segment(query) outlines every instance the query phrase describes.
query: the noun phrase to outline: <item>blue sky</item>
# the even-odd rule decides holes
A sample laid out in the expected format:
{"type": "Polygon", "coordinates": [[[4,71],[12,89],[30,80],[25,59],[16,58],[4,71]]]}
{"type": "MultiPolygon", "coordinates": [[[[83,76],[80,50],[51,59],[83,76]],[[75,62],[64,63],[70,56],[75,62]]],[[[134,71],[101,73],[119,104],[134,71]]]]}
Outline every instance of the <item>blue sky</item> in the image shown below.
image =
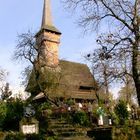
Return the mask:
{"type": "MultiPolygon", "coordinates": [[[[22,0],[24,1],[18,0],[0,0],[0,66],[5,69],[10,73],[8,77],[8,82],[10,82],[11,86],[16,87],[14,88],[19,88],[21,79],[21,72],[24,68],[25,66],[23,63],[22,65],[12,61],[11,58],[13,54],[14,49],[16,45],[17,35],[24,32],[27,32],[28,28],[36,32],[38,32],[40,28],[42,19],[43,3],[44,0],[22,0]]],[[[61,42],[59,50],[59,58],[82,63],[85,63],[83,56],[85,54],[92,50],[96,47],[96,43],[95,42],[97,35],[98,34],[94,32],[94,33],[89,35],[83,36],[82,29],[78,27],[75,23],[77,19],[75,17],[76,13],[72,14],[65,10],[62,3],[58,0],[52,0],[51,3],[53,19],[54,25],[60,30],[62,34],[61,38],[61,42]]],[[[118,92],[118,88],[114,87],[116,88],[112,89],[114,92],[118,92]]],[[[106,29],[102,26],[102,30],[106,29]]]]}
{"type": "MultiPolygon", "coordinates": [[[[12,61],[11,59],[14,49],[16,45],[17,35],[19,33],[25,32],[29,29],[30,29],[37,32],[39,29],[41,24],[42,14],[43,4],[43,0],[26,0],[22,1],[18,0],[0,0],[0,66],[6,69],[10,73],[9,78],[9,82],[10,82],[12,86],[19,86],[20,80],[20,72],[24,69],[24,65],[18,64],[12,61]]],[[[52,0],[51,2],[53,18],[53,21],[56,27],[62,32],[60,48],[59,54],[60,58],[61,58],[72,61],[80,62],[84,63],[84,61],[82,55],[83,55],[90,50],[91,50],[95,47],[95,43],[94,43],[96,38],[95,34],[90,35],[86,36],[83,37],[82,30],[75,25],[75,20],[74,15],[70,14],[68,14],[67,10],[66,12],[60,0],[52,0]]]]}

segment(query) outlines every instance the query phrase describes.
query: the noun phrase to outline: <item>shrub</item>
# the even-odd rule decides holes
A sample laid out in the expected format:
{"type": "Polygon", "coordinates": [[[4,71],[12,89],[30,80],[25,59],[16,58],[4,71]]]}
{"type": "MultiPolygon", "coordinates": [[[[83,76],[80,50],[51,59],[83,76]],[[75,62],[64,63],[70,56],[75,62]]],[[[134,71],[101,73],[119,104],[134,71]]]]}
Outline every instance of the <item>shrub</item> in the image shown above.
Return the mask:
{"type": "Polygon", "coordinates": [[[25,137],[21,134],[13,133],[15,134],[8,134],[5,139],[6,140],[23,140],[24,138],[25,137]]]}
{"type": "Polygon", "coordinates": [[[38,120],[42,119],[42,111],[45,110],[49,110],[50,115],[51,113],[51,104],[48,102],[43,102],[45,103],[37,104],[39,103],[35,104],[34,108],[35,106],[36,110],[36,117],[38,120]]]}
{"type": "Polygon", "coordinates": [[[20,133],[11,133],[13,134],[8,134],[5,139],[6,140],[24,140],[26,137],[26,140],[43,140],[45,139],[41,138],[41,136],[35,134],[31,135],[26,135],[26,136],[20,133]]]}
{"type": "Polygon", "coordinates": [[[112,132],[112,139],[115,140],[138,140],[140,139],[136,136],[134,127],[132,126],[130,127],[126,126],[123,126],[119,127],[113,127],[112,132]]]}
{"type": "Polygon", "coordinates": [[[19,122],[23,116],[23,103],[19,101],[16,101],[12,102],[8,102],[6,107],[7,109],[6,115],[2,128],[3,126],[3,130],[7,130],[10,131],[8,130],[17,131],[19,130],[19,122]]]}
{"type": "Polygon", "coordinates": [[[1,101],[0,104],[0,128],[1,130],[3,125],[7,112],[7,110],[6,103],[1,101]]]}
{"type": "Polygon", "coordinates": [[[55,140],[55,138],[53,137],[48,137],[47,140],[55,140]]]}
{"type": "Polygon", "coordinates": [[[135,129],[136,136],[140,139],[140,126],[136,126],[135,129]]]}
{"type": "Polygon", "coordinates": [[[115,112],[117,116],[119,124],[122,125],[124,125],[126,120],[128,119],[129,113],[128,114],[126,103],[123,101],[119,101],[119,102],[115,107],[115,112]]]}
{"type": "Polygon", "coordinates": [[[69,106],[76,104],[75,103],[73,99],[69,98],[68,100],[67,98],[66,104],[69,106]]]}
{"type": "Polygon", "coordinates": [[[73,122],[79,124],[83,126],[88,126],[89,124],[89,122],[87,114],[84,112],[75,112],[77,113],[73,114],[73,122]]]}
{"type": "Polygon", "coordinates": [[[47,109],[49,109],[51,108],[51,104],[49,102],[45,102],[43,103],[38,107],[42,110],[47,109]]]}
{"type": "MultiPolygon", "coordinates": [[[[98,115],[96,111],[97,110],[93,110],[93,114],[92,119],[93,123],[96,124],[98,123],[98,115]]],[[[96,125],[95,124],[95,126],[96,126],[96,125]]]]}
{"type": "Polygon", "coordinates": [[[26,136],[26,140],[42,140],[39,135],[34,134],[32,135],[28,135],[26,136]]]}

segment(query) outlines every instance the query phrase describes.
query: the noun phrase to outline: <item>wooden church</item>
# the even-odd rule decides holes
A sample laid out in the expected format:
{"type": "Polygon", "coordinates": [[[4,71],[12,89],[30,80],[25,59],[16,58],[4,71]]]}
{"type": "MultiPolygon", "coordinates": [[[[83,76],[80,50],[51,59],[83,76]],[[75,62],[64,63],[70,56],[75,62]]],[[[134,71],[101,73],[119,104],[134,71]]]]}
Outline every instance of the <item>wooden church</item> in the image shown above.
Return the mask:
{"type": "Polygon", "coordinates": [[[93,76],[90,71],[87,65],[75,62],[68,61],[64,60],[59,60],[59,48],[61,33],[54,25],[52,21],[52,16],[51,11],[50,0],[44,0],[44,7],[43,12],[42,23],[41,27],[39,31],[36,35],[36,45],[39,51],[40,55],[39,57],[41,65],[40,70],[41,72],[39,78],[40,84],[42,87],[44,92],[40,91],[38,87],[39,86],[36,81],[35,74],[35,72],[32,72],[27,86],[26,91],[31,92],[31,94],[35,95],[35,99],[41,98],[46,95],[53,98],[70,98],[74,99],[78,101],[85,100],[89,100],[93,101],[96,100],[95,91],[96,83],[93,76]]]}

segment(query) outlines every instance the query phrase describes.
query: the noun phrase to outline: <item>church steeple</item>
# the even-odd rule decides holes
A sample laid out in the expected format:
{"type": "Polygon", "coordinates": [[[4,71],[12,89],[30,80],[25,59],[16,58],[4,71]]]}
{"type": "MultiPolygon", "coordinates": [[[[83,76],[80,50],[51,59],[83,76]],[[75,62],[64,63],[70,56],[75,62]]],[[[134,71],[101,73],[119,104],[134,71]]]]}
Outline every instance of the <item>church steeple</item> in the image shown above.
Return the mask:
{"type": "Polygon", "coordinates": [[[53,25],[52,18],[51,9],[50,0],[44,0],[44,5],[43,12],[42,23],[40,31],[36,34],[36,40],[37,46],[39,50],[40,54],[40,59],[43,65],[45,65],[49,67],[57,67],[59,63],[58,53],[59,53],[60,36],[61,34],[59,30],[53,25]]]}
{"type": "Polygon", "coordinates": [[[48,26],[53,26],[52,18],[51,7],[50,0],[44,0],[44,5],[43,12],[42,23],[41,28],[48,26]]]}
{"type": "Polygon", "coordinates": [[[59,30],[53,25],[53,19],[52,21],[53,17],[52,19],[51,6],[51,1],[49,0],[44,0],[44,4],[43,13],[42,20],[41,29],[44,29],[54,32],[58,34],[61,34],[59,30]]]}

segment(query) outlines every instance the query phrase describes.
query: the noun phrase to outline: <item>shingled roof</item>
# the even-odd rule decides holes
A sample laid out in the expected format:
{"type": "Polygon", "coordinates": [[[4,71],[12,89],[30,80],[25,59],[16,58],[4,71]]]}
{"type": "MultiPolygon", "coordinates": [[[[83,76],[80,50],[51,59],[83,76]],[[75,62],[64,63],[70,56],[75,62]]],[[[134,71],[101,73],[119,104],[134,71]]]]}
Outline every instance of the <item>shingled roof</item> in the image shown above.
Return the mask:
{"type": "MultiPolygon", "coordinates": [[[[63,97],[80,98],[88,99],[95,98],[95,96],[93,93],[93,89],[95,81],[94,80],[93,76],[90,71],[86,64],[77,63],[63,60],[60,60],[59,66],[60,70],[61,71],[51,71],[51,69],[49,69],[49,75],[48,73],[48,69],[46,72],[45,70],[46,77],[47,77],[45,82],[43,82],[43,84],[45,83],[47,88],[48,85],[50,85],[50,82],[47,82],[47,78],[53,77],[57,77],[57,80],[52,80],[55,84],[58,82],[59,82],[58,85],[60,85],[56,88],[57,87],[53,87],[57,90],[48,90],[50,96],[55,97],[63,97]],[[88,87],[91,89],[89,90],[82,90],[81,87],[88,87]],[[48,74],[48,76],[46,75],[48,74]],[[59,78],[59,81],[58,80],[59,78]]],[[[36,82],[35,81],[35,77],[32,75],[34,75],[32,72],[27,88],[25,89],[29,92],[38,94],[39,93],[36,82]]],[[[44,74],[40,76],[42,81],[42,79],[45,80],[45,78],[44,74]]]]}
{"type": "Polygon", "coordinates": [[[63,84],[75,86],[84,86],[93,87],[94,81],[93,76],[90,71],[88,67],[87,66],[87,65],[79,63],[72,62],[63,60],[62,61],[61,59],[60,64],[61,71],[64,76],[61,80],[60,83],[63,84]]]}

